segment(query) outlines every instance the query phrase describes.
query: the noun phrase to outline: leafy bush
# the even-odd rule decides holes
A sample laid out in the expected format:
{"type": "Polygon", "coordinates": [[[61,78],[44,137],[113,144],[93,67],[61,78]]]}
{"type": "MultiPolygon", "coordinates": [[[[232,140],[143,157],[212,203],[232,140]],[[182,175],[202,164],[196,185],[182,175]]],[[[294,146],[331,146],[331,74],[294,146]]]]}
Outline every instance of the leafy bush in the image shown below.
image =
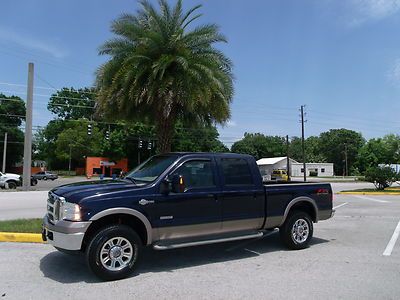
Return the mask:
{"type": "Polygon", "coordinates": [[[388,187],[395,181],[399,179],[399,174],[393,171],[393,169],[389,167],[382,167],[384,168],[376,167],[370,167],[365,173],[365,177],[366,181],[374,183],[376,189],[381,190],[382,190],[388,187]]]}

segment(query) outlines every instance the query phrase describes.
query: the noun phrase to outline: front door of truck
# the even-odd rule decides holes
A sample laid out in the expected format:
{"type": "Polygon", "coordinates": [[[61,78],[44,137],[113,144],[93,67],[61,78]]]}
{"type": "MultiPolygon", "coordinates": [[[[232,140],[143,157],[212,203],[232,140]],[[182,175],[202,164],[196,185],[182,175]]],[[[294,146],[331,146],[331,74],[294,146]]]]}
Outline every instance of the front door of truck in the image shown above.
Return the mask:
{"type": "Polygon", "coordinates": [[[166,239],[185,238],[213,234],[221,232],[221,219],[222,213],[221,208],[221,204],[218,197],[220,192],[219,186],[217,182],[215,163],[212,157],[202,157],[196,158],[191,158],[186,160],[181,163],[169,174],[169,178],[176,176],[182,176],[184,183],[184,189],[180,192],[171,192],[167,195],[162,195],[157,201],[156,211],[158,219],[155,221],[160,239],[166,239]]]}

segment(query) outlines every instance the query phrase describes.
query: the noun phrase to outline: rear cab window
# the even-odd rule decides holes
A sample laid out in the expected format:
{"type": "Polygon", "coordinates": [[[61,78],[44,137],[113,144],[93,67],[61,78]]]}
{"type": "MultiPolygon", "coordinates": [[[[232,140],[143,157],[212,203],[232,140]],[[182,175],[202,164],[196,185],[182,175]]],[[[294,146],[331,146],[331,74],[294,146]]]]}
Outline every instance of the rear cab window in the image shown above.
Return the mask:
{"type": "Polygon", "coordinates": [[[253,186],[254,184],[253,176],[250,167],[246,159],[240,158],[222,158],[220,161],[220,165],[222,173],[224,180],[224,186],[249,186],[249,185],[253,186]]]}

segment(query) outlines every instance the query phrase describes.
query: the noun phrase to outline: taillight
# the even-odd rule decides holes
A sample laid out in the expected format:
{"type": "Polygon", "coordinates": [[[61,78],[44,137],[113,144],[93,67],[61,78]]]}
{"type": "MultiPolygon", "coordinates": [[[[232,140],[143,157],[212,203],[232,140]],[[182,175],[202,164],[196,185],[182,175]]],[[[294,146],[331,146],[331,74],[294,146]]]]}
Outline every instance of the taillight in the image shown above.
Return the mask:
{"type": "Polygon", "coordinates": [[[321,189],[317,189],[316,194],[318,195],[325,194],[329,194],[329,190],[324,188],[319,188],[321,189]]]}

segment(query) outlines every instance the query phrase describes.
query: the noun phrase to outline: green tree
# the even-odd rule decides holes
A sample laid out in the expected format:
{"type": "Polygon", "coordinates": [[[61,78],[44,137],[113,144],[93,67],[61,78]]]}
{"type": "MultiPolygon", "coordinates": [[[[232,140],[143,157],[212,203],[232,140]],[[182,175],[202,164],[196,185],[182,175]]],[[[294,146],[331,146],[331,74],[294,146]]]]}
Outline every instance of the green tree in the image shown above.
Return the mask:
{"type": "Polygon", "coordinates": [[[137,15],[125,14],[113,22],[111,30],[117,37],[105,42],[98,53],[111,56],[110,60],[98,68],[96,83],[100,94],[98,112],[105,117],[121,117],[128,120],[141,120],[155,125],[158,142],[158,149],[161,153],[170,151],[175,125],[178,119],[189,125],[214,122],[225,123],[230,116],[230,105],[233,95],[233,84],[232,63],[222,52],[213,46],[218,42],[227,42],[215,24],[192,27],[192,22],[202,15],[194,13],[202,6],[196,6],[186,12],[182,11],[182,1],[178,0],[172,9],[166,0],[159,0],[160,12],[147,1],[143,0],[137,15]]]}
{"type": "Polygon", "coordinates": [[[23,150],[24,134],[20,127],[22,124],[26,111],[25,104],[23,100],[19,97],[15,96],[7,96],[1,93],[0,94],[0,157],[3,158],[3,146],[4,136],[7,131],[8,136],[6,170],[8,169],[16,163],[22,160],[23,154],[23,150]]]}
{"type": "Polygon", "coordinates": [[[332,129],[328,131],[321,133],[319,137],[319,148],[321,152],[325,156],[327,161],[334,163],[334,168],[335,174],[345,174],[346,157],[347,155],[347,166],[349,171],[355,163],[360,149],[365,143],[365,141],[361,134],[351,130],[345,129],[332,129]]]}
{"type": "Polygon", "coordinates": [[[100,156],[102,151],[102,143],[104,143],[104,135],[97,126],[92,125],[92,135],[87,135],[87,125],[90,123],[84,119],[79,122],[74,122],[59,134],[55,143],[56,149],[56,157],[62,161],[68,162],[71,152],[71,156],[74,166],[83,164],[86,156],[100,156]]]}
{"type": "Polygon", "coordinates": [[[196,128],[185,128],[181,122],[178,122],[175,127],[175,137],[173,141],[172,148],[173,151],[202,152],[229,152],[229,150],[222,142],[218,140],[219,134],[215,126],[209,125],[199,126],[196,128]]]}
{"type": "Polygon", "coordinates": [[[231,151],[235,153],[240,153],[252,155],[257,159],[268,157],[273,157],[286,156],[286,142],[284,137],[276,136],[267,136],[260,133],[250,134],[252,133],[245,133],[244,138],[239,141],[235,142],[232,146],[231,151]]]}
{"type": "Polygon", "coordinates": [[[385,135],[382,139],[385,149],[385,154],[384,161],[382,161],[382,163],[389,164],[399,163],[400,161],[400,136],[395,134],[387,134],[389,135],[385,135]]]}
{"type": "Polygon", "coordinates": [[[363,174],[366,170],[381,163],[385,163],[385,158],[386,154],[385,145],[381,137],[376,139],[370,139],[366,144],[362,146],[358,153],[356,165],[357,169],[363,174]]]}
{"type": "MultiPolygon", "coordinates": [[[[326,162],[327,160],[323,153],[321,152],[320,147],[320,141],[319,137],[315,136],[311,136],[305,139],[305,144],[306,162],[326,162]]],[[[292,137],[290,143],[289,152],[289,156],[293,159],[299,162],[303,161],[302,149],[302,145],[301,138],[297,137],[292,137]]]]}
{"type": "Polygon", "coordinates": [[[96,90],[93,88],[89,88],[85,87],[80,89],[68,88],[63,88],[57,91],[51,95],[49,102],[47,106],[48,110],[54,114],[60,119],[64,120],[73,119],[79,119],[83,118],[90,119],[93,117],[94,113],[95,102],[96,96],[96,90]]]}
{"type": "Polygon", "coordinates": [[[399,174],[396,173],[393,169],[389,167],[385,167],[381,168],[381,167],[374,166],[367,169],[365,173],[365,177],[366,181],[373,182],[377,190],[382,190],[388,187],[395,181],[399,179],[399,174]]]}

